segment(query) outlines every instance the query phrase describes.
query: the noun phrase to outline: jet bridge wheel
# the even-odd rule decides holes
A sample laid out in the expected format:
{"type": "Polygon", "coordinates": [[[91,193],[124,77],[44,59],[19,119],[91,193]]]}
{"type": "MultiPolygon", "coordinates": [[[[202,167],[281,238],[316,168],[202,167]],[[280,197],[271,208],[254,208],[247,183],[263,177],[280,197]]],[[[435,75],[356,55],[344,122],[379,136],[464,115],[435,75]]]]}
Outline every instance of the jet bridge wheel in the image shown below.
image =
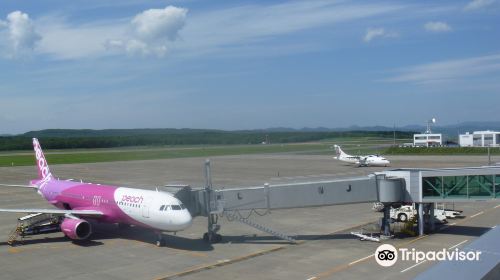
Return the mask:
{"type": "Polygon", "coordinates": [[[203,240],[208,243],[218,243],[222,241],[222,235],[218,234],[213,234],[211,237],[208,232],[207,232],[203,234],[203,240]]]}

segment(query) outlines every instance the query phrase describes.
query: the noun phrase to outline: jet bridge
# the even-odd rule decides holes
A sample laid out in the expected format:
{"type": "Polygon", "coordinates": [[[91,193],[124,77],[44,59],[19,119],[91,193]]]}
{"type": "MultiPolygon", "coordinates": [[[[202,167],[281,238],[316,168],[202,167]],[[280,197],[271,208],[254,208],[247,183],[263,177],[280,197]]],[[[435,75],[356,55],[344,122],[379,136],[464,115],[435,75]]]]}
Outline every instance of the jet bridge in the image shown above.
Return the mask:
{"type": "Polygon", "coordinates": [[[416,203],[418,211],[418,218],[419,234],[424,235],[424,216],[429,217],[428,222],[429,229],[434,230],[434,202],[482,201],[500,198],[500,167],[482,167],[431,169],[398,169],[379,172],[362,177],[294,183],[274,184],[264,184],[260,186],[237,188],[227,188],[217,189],[212,186],[210,171],[210,163],[207,159],[205,166],[205,188],[195,189],[184,187],[175,194],[188,208],[193,217],[204,216],[208,218],[208,230],[203,239],[212,242],[218,242],[221,237],[216,233],[221,229],[217,219],[220,215],[224,215],[231,220],[236,220],[283,239],[293,242],[292,238],[256,223],[241,215],[239,211],[245,211],[255,212],[259,209],[265,211],[261,216],[268,213],[274,209],[298,208],[373,202],[381,202],[384,206],[384,216],[382,220],[382,227],[385,236],[389,236],[390,210],[391,206],[405,203],[416,203]]]}
{"type": "Polygon", "coordinates": [[[186,206],[193,216],[208,216],[208,231],[203,238],[210,241],[216,241],[221,237],[216,234],[220,227],[217,223],[218,215],[225,215],[232,220],[237,220],[283,239],[291,240],[291,238],[255,223],[241,216],[238,211],[254,211],[258,209],[264,209],[268,212],[274,209],[299,208],[371,202],[396,203],[403,199],[404,180],[397,178],[387,178],[384,174],[370,175],[365,177],[283,184],[266,184],[252,187],[215,189],[212,187],[209,161],[205,163],[206,187],[202,189],[192,189],[188,187],[179,190],[176,195],[186,206]]]}

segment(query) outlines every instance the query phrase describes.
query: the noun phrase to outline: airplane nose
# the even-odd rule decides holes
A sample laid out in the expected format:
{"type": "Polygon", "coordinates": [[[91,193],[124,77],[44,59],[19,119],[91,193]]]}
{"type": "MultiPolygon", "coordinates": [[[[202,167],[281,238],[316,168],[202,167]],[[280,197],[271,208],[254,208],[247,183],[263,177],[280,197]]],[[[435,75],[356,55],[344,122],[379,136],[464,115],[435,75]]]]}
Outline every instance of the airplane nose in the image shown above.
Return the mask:
{"type": "Polygon", "coordinates": [[[177,220],[177,224],[179,228],[184,229],[188,228],[192,223],[192,218],[188,210],[186,209],[182,210],[183,213],[180,214],[177,220]]]}
{"type": "Polygon", "coordinates": [[[192,222],[192,217],[189,211],[186,208],[185,213],[185,223],[187,226],[191,226],[192,222]]]}

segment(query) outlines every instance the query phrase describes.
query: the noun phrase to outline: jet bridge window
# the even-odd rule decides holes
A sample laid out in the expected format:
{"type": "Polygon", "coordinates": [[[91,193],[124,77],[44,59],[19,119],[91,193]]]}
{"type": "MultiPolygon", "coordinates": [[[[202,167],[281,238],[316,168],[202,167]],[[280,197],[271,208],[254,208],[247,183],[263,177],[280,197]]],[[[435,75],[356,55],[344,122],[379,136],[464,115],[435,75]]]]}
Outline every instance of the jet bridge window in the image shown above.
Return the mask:
{"type": "Polygon", "coordinates": [[[422,180],[422,191],[423,197],[442,197],[443,191],[442,177],[423,177],[422,180]]]}
{"type": "Polygon", "coordinates": [[[446,176],[426,177],[422,177],[422,192],[424,198],[428,197],[455,198],[460,197],[464,198],[479,197],[498,197],[499,193],[497,187],[500,182],[499,181],[498,175],[465,175],[463,176],[446,176]]]}
{"type": "Polygon", "coordinates": [[[468,192],[469,196],[492,197],[494,197],[494,176],[490,175],[472,175],[468,176],[468,192]]]}
{"type": "Polygon", "coordinates": [[[495,197],[500,197],[500,175],[495,175],[495,197]]]}

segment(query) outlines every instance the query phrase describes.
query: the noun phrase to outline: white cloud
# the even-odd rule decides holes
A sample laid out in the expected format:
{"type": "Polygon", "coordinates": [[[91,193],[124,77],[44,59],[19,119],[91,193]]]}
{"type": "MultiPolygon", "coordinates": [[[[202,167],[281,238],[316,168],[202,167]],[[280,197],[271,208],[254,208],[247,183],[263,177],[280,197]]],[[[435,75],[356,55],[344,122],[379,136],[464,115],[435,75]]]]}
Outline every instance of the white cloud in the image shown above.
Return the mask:
{"type": "Polygon", "coordinates": [[[373,39],[380,36],[384,36],[385,34],[386,33],[384,28],[368,28],[365,35],[364,40],[365,42],[369,42],[373,39]]]}
{"type": "Polygon", "coordinates": [[[424,24],[425,31],[426,30],[432,32],[437,32],[435,33],[443,32],[447,32],[452,30],[452,29],[448,24],[444,22],[437,21],[435,22],[428,22],[424,24]]]}
{"type": "Polygon", "coordinates": [[[416,84],[426,84],[446,82],[462,81],[466,78],[479,77],[484,79],[487,74],[500,73],[500,54],[494,54],[496,55],[483,56],[461,59],[442,61],[431,63],[412,66],[408,68],[399,70],[396,76],[387,79],[384,81],[395,82],[408,82],[416,84]]]}
{"type": "Polygon", "coordinates": [[[8,43],[10,50],[7,50],[15,55],[18,55],[24,52],[33,50],[41,37],[36,31],[33,22],[29,17],[29,15],[20,11],[14,11],[7,15],[6,21],[0,21],[0,28],[5,29],[7,33],[8,43]]]}
{"type": "Polygon", "coordinates": [[[496,1],[494,0],[473,0],[467,4],[464,8],[464,10],[468,10],[467,11],[480,9],[484,7],[488,6],[494,3],[496,1]]]}
{"type": "Polygon", "coordinates": [[[97,57],[107,55],[105,43],[111,36],[123,36],[126,32],[126,24],[123,22],[96,22],[91,24],[77,25],[72,25],[67,22],[60,15],[56,15],[37,20],[36,22],[43,37],[36,51],[43,54],[48,54],[54,58],[59,59],[78,59],[90,57],[97,57]]]}
{"type": "MultiPolygon", "coordinates": [[[[36,31],[43,36],[36,46],[36,54],[47,54],[54,59],[71,59],[92,58],[127,53],[133,55],[149,55],[164,56],[168,52],[174,51],[181,57],[214,54],[224,55],[228,52],[241,55],[268,55],[265,49],[287,48],[289,52],[303,52],[321,48],[318,42],[287,41],[283,43],[275,40],[281,36],[326,27],[333,27],[337,25],[390,15],[398,16],[400,12],[409,7],[399,4],[356,4],[349,2],[341,2],[318,0],[285,2],[278,4],[256,4],[235,6],[213,10],[203,10],[188,16],[187,9],[170,6],[162,9],[151,9],[143,11],[129,18],[113,18],[83,23],[74,23],[63,14],[46,15],[35,20],[36,31]]],[[[398,34],[387,32],[385,37],[395,36],[398,34]]],[[[0,33],[0,49],[2,44],[0,33]]]]}
{"type": "Polygon", "coordinates": [[[186,22],[187,9],[168,6],[163,9],[150,9],[137,14],[130,23],[131,33],[127,35],[127,38],[121,39],[111,39],[106,42],[106,47],[111,50],[123,50],[130,54],[137,55],[147,55],[154,54],[158,56],[164,56],[168,50],[169,44],[177,39],[179,32],[184,26],[186,22]]]}
{"type": "Polygon", "coordinates": [[[185,24],[187,9],[174,7],[175,6],[169,6],[163,9],[149,9],[135,16],[131,22],[138,37],[146,41],[153,41],[166,39],[172,41],[176,39],[179,31],[185,24]]]}
{"type": "Polygon", "coordinates": [[[389,32],[387,31],[383,28],[368,28],[364,37],[363,40],[368,43],[369,42],[378,37],[384,38],[382,37],[397,37],[398,35],[397,33],[393,32],[389,32]]]}
{"type": "MultiPolygon", "coordinates": [[[[178,54],[184,56],[193,56],[213,54],[224,56],[229,52],[233,55],[240,49],[239,56],[250,56],[266,55],[270,53],[265,50],[284,46],[283,42],[277,42],[277,38],[300,32],[304,33],[321,28],[338,29],[339,33],[347,24],[386,16],[397,15],[408,7],[401,4],[358,4],[340,1],[308,0],[310,1],[285,1],[279,4],[260,4],[268,2],[262,1],[257,4],[247,5],[209,11],[191,15],[188,22],[182,32],[182,40],[178,41],[174,47],[178,54]]],[[[288,40],[285,44],[294,46],[294,52],[306,52],[323,47],[317,41],[309,41],[305,42],[299,41],[292,42],[288,40]]]]}

